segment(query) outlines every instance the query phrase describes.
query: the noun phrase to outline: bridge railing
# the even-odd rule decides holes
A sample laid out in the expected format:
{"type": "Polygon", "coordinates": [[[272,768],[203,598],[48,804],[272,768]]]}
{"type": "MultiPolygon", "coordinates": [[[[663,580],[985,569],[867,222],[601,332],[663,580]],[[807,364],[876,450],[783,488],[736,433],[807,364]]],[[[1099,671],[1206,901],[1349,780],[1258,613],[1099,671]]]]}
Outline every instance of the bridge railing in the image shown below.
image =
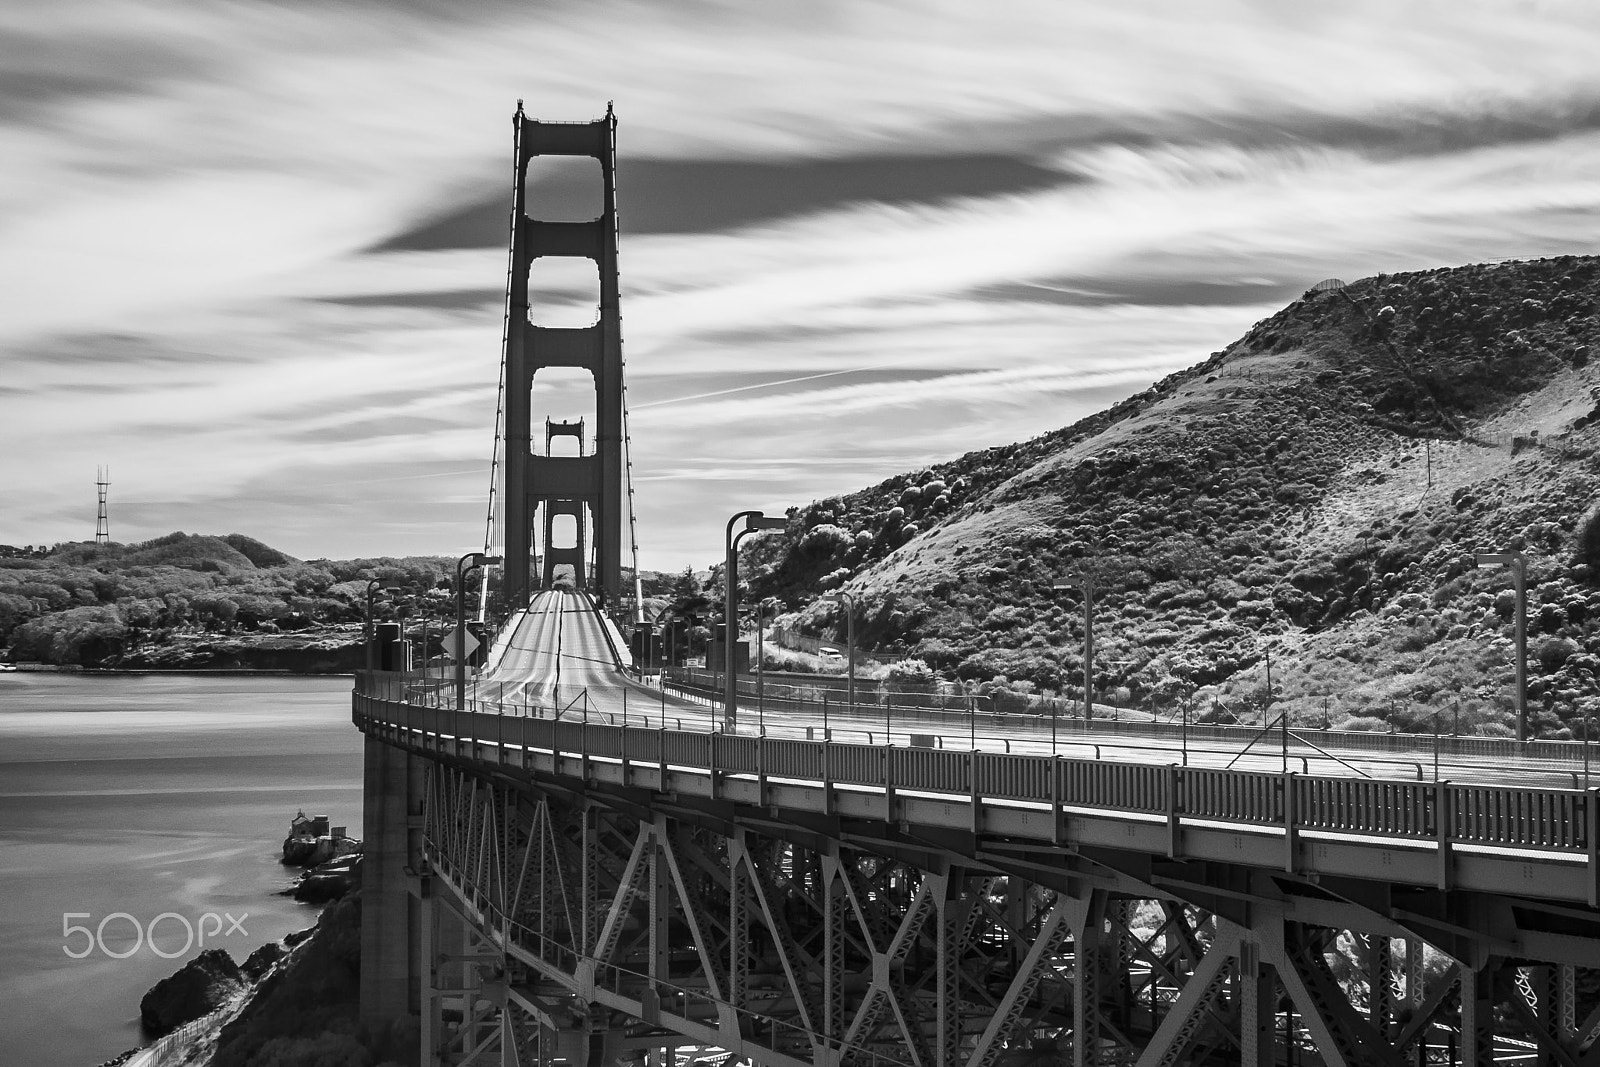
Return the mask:
{"type": "MultiPolygon", "coordinates": [[[[975,723],[996,728],[1018,723],[1049,723],[1060,738],[1109,739],[1124,737],[1186,738],[1191,744],[1244,745],[1261,732],[1261,725],[1202,724],[1099,717],[1089,720],[1073,715],[998,710],[987,698],[962,694],[877,691],[864,682],[853,710],[862,714],[876,713],[907,732],[923,725],[931,730],[954,733],[975,723]]],[[[1490,736],[1321,729],[1302,724],[1290,724],[1293,734],[1316,745],[1346,752],[1411,753],[1439,751],[1444,756],[1491,759],[1528,758],[1582,765],[1590,756],[1583,741],[1534,740],[1525,742],[1490,736]]],[[[759,687],[754,677],[742,676],[735,683],[744,714],[754,714],[758,698],[769,712],[810,716],[819,722],[849,709],[842,696],[832,691],[841,680],[836,677],[821,678],[817,686],[767,682],[759,687]]],[[[698,668],[670,668],[664,682],[677,691],[716,703],[722,700],[721,674],[698,668]]]]}
{"type": "Polygon", "coordinates": [[[419,706],[374,693],[378,685],[354,696],[356,722],[392,741],[465,758],[528,766],[538,756],[560,771],[563,755],[615,760],[627,768],[655,765],[664,783],[668,767],[705,775],[715,781],[731,776],[773,777],[943,795],[962,800],[1044,803],[1056,808],[1116,811],[1368,837],[1547,850],[1586,855],[1594,871],[1600,824],[1600,790],[1381,780],[1119,762],[1046,755],[921,748],[591,723],[419,706]]]}
{"type": "MultiPolygon", "coordinates": [[[[1040,723],[1029,717],[930,711],[903,716],[900,709],[871,705],[823,704],[819,722],[801,714],[763,716],[759,709],[742,705],[737,732],[728,725],[720,701],[664,679],[660,685],[556,686],[533,692],[492,685],[470,689],[466,709],[518,718],[545,718],[565,722],[722,734],[724,750],[735,751],[744,735],[882,746],[886,740],[898,747],[1018,752],[1043,749],[1077,757],[1148,763],[1154,757],[1147,738],[1164,734],[1117,731],[1104,734],[1063,729],[1064,723],[1040,723]]],[[[1279,770],[1340,775],[1345,771],[1376,778],[1441,779],[1473,780],[1479,768],[1442,750],[1415,749],[1393,753],[1347,750],[1344,758],[1339,741],[1296,728],[1288,737],[1254,728],[1214,740],[1190,735],[1184,747],[1170,746],[1168,752],[1186,767],[1234,762],[1247,753],[1256,770],[1266,761],[1279,763],[1279,770]]],[[[424,672],[392,673],[358,674],[357,691],[422,707],[454,709],[456,696],[448,678],[424,672]]],[[[1589,765],[1558,749],[1557,756],[1544,755],[1534,784],[1588,786],[1589,765]]]]}

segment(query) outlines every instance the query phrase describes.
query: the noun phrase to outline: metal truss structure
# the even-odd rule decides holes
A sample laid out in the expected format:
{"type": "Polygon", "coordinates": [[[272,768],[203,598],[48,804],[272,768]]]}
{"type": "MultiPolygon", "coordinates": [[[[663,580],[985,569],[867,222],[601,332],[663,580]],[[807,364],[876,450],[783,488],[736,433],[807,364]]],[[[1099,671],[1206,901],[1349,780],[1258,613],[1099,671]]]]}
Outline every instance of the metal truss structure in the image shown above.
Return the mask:
{"type": "Polygon", "coordinates": [[[369,743],[408,763],[410,851],[414,964],[426,1064],[672,1064],[745,1062],[777,1067],[1026,1067],[1030,1065],[1327,1064],[1348,1067],[1519,1062],[1575,1067],[1600,1062],[1600,913],[1588,904],[1389,880],[1380,859],[1368,878],[1295,873],[1242,852],[1239,861],[1175,859],[1144,849],[1068,843],[825,811],[699,794],[662,762],[623,784],[588,752],[551,751],[549,764],[506,762],[504,747],[460,734],[379,726],[357,706],[369,743]]]}

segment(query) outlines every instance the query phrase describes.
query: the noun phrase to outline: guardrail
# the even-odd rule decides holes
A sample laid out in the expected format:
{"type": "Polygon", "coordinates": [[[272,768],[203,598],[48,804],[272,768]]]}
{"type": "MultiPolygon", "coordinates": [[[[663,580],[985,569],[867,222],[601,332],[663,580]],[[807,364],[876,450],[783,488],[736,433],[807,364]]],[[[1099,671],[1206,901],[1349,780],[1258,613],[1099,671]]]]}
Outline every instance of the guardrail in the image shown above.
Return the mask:
{"type": "MultiPolygon", "coordinates": [[[[918,747],[1020,751],[1048,746],[1050,752],[1097,759],[1148,760],[1153,735],[1176,740],[1180,733],[1159,724],[1113,730],[1079,729],[1081,722],[985,711],[969,712],[822,701],[814,717],[807,707],[789,708],[782,701],[742,708],[737,732],[727,725],[720,694],[643,671],[633,684],[544,687],[532,693],[513,683],[470,683],[464,710],[523,717],[543,717],[605,725],[624,725],[829,740],[875,745],[899,741],[918,747]],[[780,713],[798,711],[801,722],[783,718],[780,713]]],[[[1232,728],[1223,736],[1194,731],[1169,753],[1187,767],[1195,760],[1216,767],[1215,757],[1228,758],[1227,767],[1247,755],[1279,761],[1284,772],[1338,774],[1345,770],[1362,777],[1403,778],[1470,780],[1477,767],[1459,760],[1482,753],[1418,747],[1367,748],[1357,745],[1345,747],[1343,738],[1364,738],[1363,734],[1338,735],[1294,729],[1286,737],[1276,728],[1232,728]]],[[[357,672],[359,690],[418,706],[457,709],[453,685],[425,672],[357,672]]],[[[1590,766],[1571,743],[1551,742],[1530,754],[1545,757],[1537,785],[1555,785],[1549,778],[1570,778],[1573,789],[1591,784],[1590,766]]]]}
{"type": "Polygon", "coordinates": [[[495,750],[494,761],[527,765],[533,753],[548,753],[559,771],[562,754],[620,762],[625,781],[631,768],[659,768],[660,784],[681,768],[719,782],[729,776],[750,776],[764,785],[772,777],[883,790],[936,794],[974,804],[999,800],[1048,804],[1058,815],[1067,808],[1163,816],[1173,827],[1184,818],[1280,828],[1289,836],[1306,831],[1424,842],[1446,851],[1460,844],[1543,850],[1585,856],[1591,872],[1600,871],[1600,789],[1567,789],[1320,777],[1298,774],[1110,762],[1059,756],[872,745],[589,723],[417,706],[360,690],[353,697],[357,725],[380,725],[394,742],[449,749],[459,757],[482,759],[485,746],[495,750]]]}
{"type": "Polygon", "coordinates": [[[138,1051],[126,1061],[124,1067],[175,1067],[186,1059],[191,1050],[191,1046],[202,1033],[219,1024],[221,1015],[230,1009],[225,1007],[181,1025],[144,1049],[138,1051]]]}
{"type": "MultiPolygon", "coordinates": [[[[1582,741],[1531,740],[1526,742],[1476,735],[1397,733],[1330,730],[1291,725],[1293,735],[1322,747],[1349,752],[1372,752],[1416,755],[1422,753],[1495,759],[1532,758],[1580,765],[1590,758],[1582,741]]],[[[864,686],[853,709],[858,714],[876,712],[907,731],[921,725],[953,731],[967,729],[973,715],[986,724],[1052,722],[1050,714],[999,710],[976,702],[984,699],[956,694],[877,693],[864,686]]],[[[1261,725],[1226,725],[1079,717],[1057,714],[1052,725],[1060,738],[1156,737],[1241,746],[1262,733],[1261,725]]],[[[842,699],[830,693],[817,700],[798,695],[801,686],[765,684],[758,695],[766,709],[810,716],[820,722],[849,708],[842,699]]],[[[678,691],[720,702],[722,691],[718,673],[696,668],[668,668],[665,675],[678,691]]],[[[758,684],[752,676],[741,676],[736,684],[744,714],[754,713],[758,684]]]]}

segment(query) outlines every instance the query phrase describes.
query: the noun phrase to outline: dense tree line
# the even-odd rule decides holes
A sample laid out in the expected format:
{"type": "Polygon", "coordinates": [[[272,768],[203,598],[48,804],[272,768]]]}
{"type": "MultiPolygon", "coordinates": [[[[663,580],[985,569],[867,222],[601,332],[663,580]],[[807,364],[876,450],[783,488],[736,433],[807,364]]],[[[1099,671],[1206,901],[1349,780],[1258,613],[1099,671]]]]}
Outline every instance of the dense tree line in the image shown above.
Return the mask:
{"type": "MultiPolygon", "coordinates": [[[[144,642],[161,642],[180,630],[273,632],[364,620],[368,579],[413,595],[450,587],[455,562],[445,557],[391,557],[301,561],[240,534],[218,537],[177,533],[136,544],[71,543],[57,546],[42,555],[28,553],[0,557],[0,641],[11,659],[94,666],[112,663],[127,649],[144,642]]],[[[384,619],[408,610],[405,599],[380,597],[375,614],[384,619]]]]}

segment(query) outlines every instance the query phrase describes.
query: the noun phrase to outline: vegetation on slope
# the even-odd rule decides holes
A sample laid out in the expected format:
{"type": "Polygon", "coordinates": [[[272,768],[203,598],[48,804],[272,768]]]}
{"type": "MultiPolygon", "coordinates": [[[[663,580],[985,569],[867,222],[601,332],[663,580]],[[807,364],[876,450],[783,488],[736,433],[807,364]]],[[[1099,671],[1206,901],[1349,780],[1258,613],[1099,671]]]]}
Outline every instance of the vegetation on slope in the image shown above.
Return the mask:
{"type": "MultiPolygon", "coordinates": [[[[455,561],[438,556],[302,562],[244,535],[206,536],[178,532],[135,545],[67,543],[42,554],[20,553],[0,557],[0,643],[9,645],[11,658],[90,666],[116,666],[132,658],[151,659],[154,650],[196,635],[293,632],[363,622],[368,578],[419,593],[448,587],[455,561]]],[[[408,606],[383,602],[378,607],[379,618],[392,618],[408,606]]]]}
{"type": "Polygon", "coordinates": [[[1369,278],[1341,290],[1312,291],[1212,357],[1091,418],[1025,443],[986,450],[793,511],[787,531],[750,543],[741,571],[751,597],[781,597],[800,626],[837,632],[840,606],[815,599],[818,590],[847,589],[859,600],[858,633],[863,645],[913,653],[950,677],[989,689],[1072,692],[1082,670],[1081,600],[1051,591],[1052,580],[1087,574],[1096,580],[1096,688],[1125,687],[1135,699],[1168,709],[1187,697],[1202,711],[1264,703],[1267,658],[1273,659],[1273,700],[1299,721],[1430,729],[1434,716],[1492,733],[1505,729],[1511,704],[1513,597],[1506,572],[1475,568],[1475,551],[1521,551],[1529,557],[1529,691],[1538,731],[1560,737],[1600,712],[1600,524],[1590,510],[1600,476],[1593,455],[1600,438],[1600,372],[1589,361],[1600,334],[1600,259],[1566,257],[1369,278]]]}

